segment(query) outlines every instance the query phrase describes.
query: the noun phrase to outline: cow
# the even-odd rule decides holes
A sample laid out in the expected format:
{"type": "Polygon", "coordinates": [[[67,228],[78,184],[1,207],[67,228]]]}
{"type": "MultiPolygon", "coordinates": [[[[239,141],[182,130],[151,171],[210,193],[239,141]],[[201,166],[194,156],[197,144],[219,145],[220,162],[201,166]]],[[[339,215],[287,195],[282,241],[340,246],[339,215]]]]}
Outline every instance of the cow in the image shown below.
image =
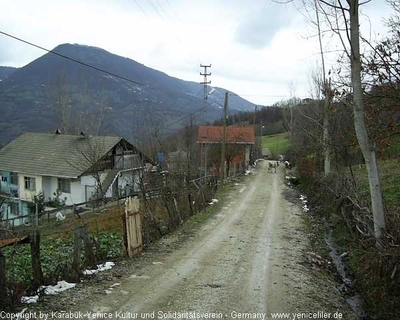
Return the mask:
{"type": "Polygon", "coordinates": [[[276,162],[269,162],[268,171],[269,172],[271,173],[274,172],[276,173],[277,172],[276,169],[277,167],[276,162]]]}
{"type": "Polygon", "coordinates": [[[286,168],[289,169],[293,168],[292,167],[292,165],[286,160],[284,163],[286,168]]]}

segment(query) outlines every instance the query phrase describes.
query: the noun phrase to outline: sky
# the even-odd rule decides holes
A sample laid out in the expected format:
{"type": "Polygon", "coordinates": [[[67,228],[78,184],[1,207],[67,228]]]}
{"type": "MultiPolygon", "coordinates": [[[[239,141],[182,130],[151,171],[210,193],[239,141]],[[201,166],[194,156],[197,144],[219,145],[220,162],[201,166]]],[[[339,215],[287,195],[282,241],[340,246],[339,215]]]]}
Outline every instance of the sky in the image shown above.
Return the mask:
{"type": "MultiPolygon", "coordinates": [[[[304,12],[292,4],[279,4],[271,0],[37,0],[1,0],[0,21],[0,30],[48,49],[52,49],[61,43],[75,43],[99,47],[118,55],[132,59],[147,66],[181,79],[198,82],[202,81],[200,64],[211,64],[211,86],[221,87],[230,90],[257,105],[270,105],[295,95],[300,98],[310,97],[309,75],[316,67],[320,58],[315,28],[304,18],[304,12]]],[[[40,50],[0,34],[0,66],[22,67],[46,53],[40,50]]],[[[362,8],[361,25],[363,33],[373,39],[386,31],[382,18],[390,16],[391,10],[383,0],[373,0],[362,8]]],[[[335,63],[339,44],[335,38],[325,37],[323,50],[336,52],[327,56],[327,64],[335,63]]],[[[130,78],[135,81],[135,74],[130,78]]]]}

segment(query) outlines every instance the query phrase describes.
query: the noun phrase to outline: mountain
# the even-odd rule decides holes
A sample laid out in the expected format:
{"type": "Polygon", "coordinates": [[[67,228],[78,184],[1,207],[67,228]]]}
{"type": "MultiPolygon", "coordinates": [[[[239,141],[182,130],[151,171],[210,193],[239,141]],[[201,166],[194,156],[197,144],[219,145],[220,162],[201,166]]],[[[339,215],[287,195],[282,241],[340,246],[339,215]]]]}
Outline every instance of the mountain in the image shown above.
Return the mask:
{"type": "MultiPolygon", "coordinates": [[[[0,84],[0,144],[4,144],[24,132],[47,132],[60,128],[62,123],[71,131],[121,135],[127,138],[139,138],[153,130],[165,133],[185,125],[190,115],[204,106],[202,85],[172,77],[162,72],[147,67],[133,60],[116,55],[99,48],[74,44],[61,44],[52,51],[77,61],[72,61],[54,54],[48,53],[19,69],[0,68],[0,78],[5,75],[0,84]],[[83,64],[107,71],[107,73],[88,67],[83,64]]],[[[224,100],[225,89],[215,87],[209,89],[208,106],[206,116],[203,111],[195,114],[203,121],[211,121],[221,117],[224,100]]],[[[229,112],[253,110],[253,104],[232,93],[229,98],[229,112]]]]}
{"type": "Polygon", "coordinates": [[[0,81],[2,81],[4,80],[12,74],[17,70],[17,68],[11,67],[6,67],[0,66],[0,81]]]}

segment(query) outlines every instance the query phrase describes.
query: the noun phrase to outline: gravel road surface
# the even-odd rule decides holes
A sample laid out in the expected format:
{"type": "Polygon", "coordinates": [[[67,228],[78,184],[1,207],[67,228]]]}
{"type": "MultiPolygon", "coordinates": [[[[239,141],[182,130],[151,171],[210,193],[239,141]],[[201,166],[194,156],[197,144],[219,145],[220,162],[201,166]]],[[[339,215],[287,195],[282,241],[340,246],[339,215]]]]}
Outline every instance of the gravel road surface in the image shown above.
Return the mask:
{"type": "Polygon", "coordinates": [[[160,242],[161,250],[154,252],[146,252],[139,267],[133,267],[119,279],[111,279],[86,300],[74,303],[74,309],[102,314],[110,313],[115,318],[147,318],[179,319],[185,316],[204,319],[209,316],[226,319],[271,319],[276,312],[292,313],[287,319],[309,318],[320,319],[334,319],[334,314],[342,314],[342,319],[355,319],[331,280],[318,275],[318,271],[313,270],[304,262],[308,244],[301,215],[306,214],[302,212],[300,204],[296,203],[297,195],[284,184],[283,166],[278,167],[278,173],[267,173],[267,161],[259,161],[255,171],[240,183],[236,183],[234,189],[220,205],[218,212],[195,233],[184,242],[175,247],[176,236],[167,237],[160,242]]]}

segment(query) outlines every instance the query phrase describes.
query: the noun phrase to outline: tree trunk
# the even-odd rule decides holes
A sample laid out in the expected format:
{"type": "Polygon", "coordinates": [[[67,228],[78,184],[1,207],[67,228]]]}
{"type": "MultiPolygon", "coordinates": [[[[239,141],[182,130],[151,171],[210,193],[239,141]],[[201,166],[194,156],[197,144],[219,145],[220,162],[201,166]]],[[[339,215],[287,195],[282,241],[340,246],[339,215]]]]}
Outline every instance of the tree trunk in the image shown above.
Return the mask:
{"type": "Polygon", "coordinates": [[[322,42],[322,38],[317,0],[315,0],[314,3],[316,15],[317,23],[318,37],[320,50],[321,60],[323,75],[323,82],[325,99],[324,103],[323,116],[324,114],[323,123],[323,136],[324,158],[324,173],[326,177],[331,171],[331,152],[329,130],[330,121],[329,117],[330,95],[330,80],[328,85],[328,82],[326,78],[325,62],[322,42]]]}
{"type": "Polygon", "coordinates": [[[359,39],[359,15],[358,11],[359,5],[358,0],[349,0],[350,23],[351,55],[350,53],[351,65],[351,70],[353,89],[353,104],[354,120],[356,135],[366,163],[371,196],[374,227],[375,236],[378,240],[382,238],[385,230],[385,217],[381,187],[375,149],[373,147],[369,139],[367,128],[365,121],[363,103],[363,92],[361,80],[361,63],[359,39]]]}
{"type": "Polygon", "coordinates": [[[35,289],[39,288],[43,283],[43,275],[40,258],[40,233],[39,229],[34,229],[32,233],[31,251],[32,271],[33,278],[33,282],[32,284],[35,289]]]}
{"type": "Polygon", "coordinates": [[[323,134],[324,156],[324,172],[325,176],[331,173],[331,149],[330,145],[329,128],[329,113],[328,111],[330,103],[330,95],[328,86],[326,84],[325,89],[325,96],[324,109],[323,130],[323,134]]]}

